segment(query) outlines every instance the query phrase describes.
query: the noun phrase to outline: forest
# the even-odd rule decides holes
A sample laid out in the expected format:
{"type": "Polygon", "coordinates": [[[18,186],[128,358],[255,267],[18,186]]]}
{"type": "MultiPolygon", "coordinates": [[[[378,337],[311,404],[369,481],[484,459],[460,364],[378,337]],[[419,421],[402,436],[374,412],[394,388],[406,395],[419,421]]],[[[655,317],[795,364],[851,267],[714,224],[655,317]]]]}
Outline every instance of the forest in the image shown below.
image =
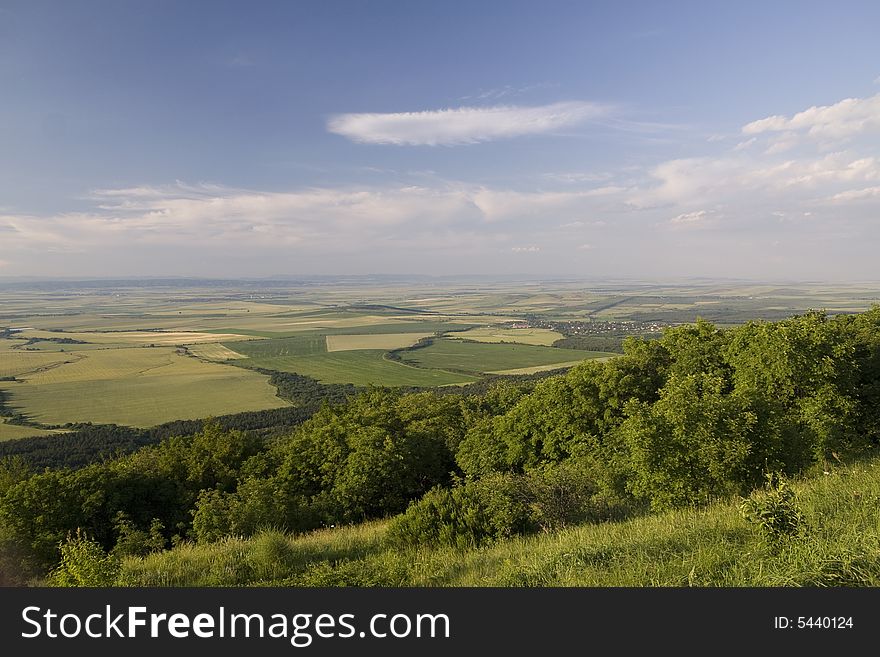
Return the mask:
{"type": "MultiPolygon", "coordinates": [[[[74,577],[76,555],[88,552],[93,563],[252,535],[267,529],[296,534],[323,527],[354,525],[376,519],[391,519],[385,539],[389,545],[470,548],[518,535],[555,531],[573,525],[611,522],[745,496],[772,477],[785,478],[872,452],[880,438],[880,306],[863,313],[830,316],[816,310],[776,322],[756,321],[725,329],[704,321],[666,329],[659,339],[626,338],[619,358],[586,361],[565,373],[539,378],[496,378],[473,391],[466,387],[427,391],[373,387],[357,392],[348,387],[317,395],[304,421],[293,420],[284,431],[262,432],[244,423],[206,422],[194,432],[169,433],[126,454],[49,467],[22,454],[7,454],[0,465],[0,568],[9,582],[108,583],[74,577]]],[[[309,384],[292,378],[287,385],[303,388],[309,384]]]]}

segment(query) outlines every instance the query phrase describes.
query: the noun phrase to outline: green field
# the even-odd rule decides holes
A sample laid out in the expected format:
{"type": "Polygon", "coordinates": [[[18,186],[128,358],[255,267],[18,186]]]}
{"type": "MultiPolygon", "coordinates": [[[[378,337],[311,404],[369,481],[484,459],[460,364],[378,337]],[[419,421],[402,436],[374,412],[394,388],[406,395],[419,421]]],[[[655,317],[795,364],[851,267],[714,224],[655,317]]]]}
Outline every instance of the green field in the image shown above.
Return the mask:
{"type": "Polygon", "coordinates": [[[614,355],[608,353],[554,348],[541,346],[502,343],[476,343],[450,339],[439,339],[429,346],[401,353],[404,361],[420,367],[480,373],[545,366],[614,355]]]}
{"type": "Polygon", "coordinates": [[[0,418],[0,441],[31,437],[39,437],[51,435],[56,432],[44,430],[38,428],[9,424],[5,422],[4,418],[0,418]]]}
{"type": "Polygon", "coordinates": [[[70,353],[71,362],[19,377],[20,382],[0,382],[0,388],[9,394],[8,406],[39,422],[52,425],[73,422],[115,423],[136,426],[149,426],[176,419],[188,419],[285,406],[263,375],[239,368],[204,362],[194,358],[177,354],[175,349],[139,347],[70,353]]]}
{"type": "Polygon", "coordinates": [[[37,351],[10,350],[12,351],[0,351],[0,377],[18,376],[39,371],[45,368],[55,367],[68,361],[76,359],[66,354],[41,352],[37,351]]]}
{"type": "Polygon", "coordinates": [[[273,338],[248,342],[227,343],[223,345],[251,359],[262,359],[295,356],[306,356],[326,353],[326,339],[324,335],[318,334],[310,334],[301,336],[282,338],[273,338]]]}
{"type": "Polygon", "coordinates": [[[324,383],[349,383],[362,386],[371,384],[394,386],[437,386],[473,382],[477,377],[449,372],[439,369],[422,369],[386,359],[384,350],[357,350],[336,352],[307,356],[284,356],[261,358],[253,358],[247,361],[237,361],[235,364],[296,373],[310,376],[324,383]]]}

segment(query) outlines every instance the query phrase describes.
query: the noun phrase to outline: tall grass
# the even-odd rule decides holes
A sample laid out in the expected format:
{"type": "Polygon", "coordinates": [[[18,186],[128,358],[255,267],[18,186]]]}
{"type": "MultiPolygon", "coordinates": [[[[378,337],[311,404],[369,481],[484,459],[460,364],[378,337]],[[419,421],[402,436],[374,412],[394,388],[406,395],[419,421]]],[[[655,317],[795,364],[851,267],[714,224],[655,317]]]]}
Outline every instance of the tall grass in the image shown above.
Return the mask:
{"type": "Polygon", "coordinates": [[[122,584],[151,586],[260,585],[327,586],[811,586],[880,586],[880,457],[850,466],[843,466],[792,484],[806,525],[799,535],[781,543],[769,542],[739,512],[739,500],[727,500],[702,509],[688,509],[636,518],[621,522],[577,526],[562,531],[502,541],[484,548],[466,551],[425,548],[398,550],[384,546],[385,522],[318,531],[298,538],[268,531],[249,540],[227,539],[214,545],[187,545],[142,559],[128,559],[123,566],[122,584]]]}

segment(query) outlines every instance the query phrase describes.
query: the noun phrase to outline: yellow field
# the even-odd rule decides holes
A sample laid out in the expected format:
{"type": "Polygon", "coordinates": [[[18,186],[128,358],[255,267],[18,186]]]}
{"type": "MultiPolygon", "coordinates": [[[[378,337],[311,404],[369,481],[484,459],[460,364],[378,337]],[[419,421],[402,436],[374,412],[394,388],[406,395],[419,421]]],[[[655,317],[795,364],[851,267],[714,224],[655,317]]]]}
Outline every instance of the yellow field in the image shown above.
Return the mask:
{"type": "Polygon", "coordinates": [[[222,362],[228,360],[244,359],[248,357],[239,353],[221,344],[211,343],[205,343],[203,344],[195,345],[188,347],[188,351],[195,356],[208,360],[222,362]]]}
{"type": "Polygon", "coordinates": [[[72,382],[117,379],[145,375],[151,372],[165,373],[178,370],[185,366],[186,357],[176,355],[175,350],[167,347],[128,347],[124,348],[75,352],[67,354],[71,361],[54,367],[23,375],[19,377],[29,384],[37,385],[72,382]]]}
{"type": "Polygon", "coordinates": [[[508,342],[533,345],[550,346],[557,340],[562,339],[563,335],[549,329],[532,328],[514,329],[506,329],[487,327],[481,327],[462,332],[452,333],[447,337],[473,340],[480,342],[493,343],[508,342]]]}
{"type": "Polygon", "coordinates": [[[416,343],[419,339],[431,336],[433,333],[409,333],[350,335],[326,335],[327,352],[332,352],[371,349],[391,350],[407,347],[416,343]]]}
{"type": "MultiPolygon", "coordinates": [[[[563,368],[572,367],[583,362],[583,360],[570,361],[538,366],[512,369],[489,372],[491,374],[504,374],[508,375],[523,374],[529,374],[563,368]]],[[[603,361],[614,357],[613,356],[595,358],[590,360],[603,361]]]]}
{"type": "Polygon", "coordinates": [[[386,316],[361,315],[346,317],[315,317],[299,319],[293,321],[275,322],[275,327],[283,327],[288,330],[312,330],[324,328],[352,328],[360,326],[367,326],[385,324],[401,324],[405,326],[407,322],[386,316]]]}
{"type": "MultiPolygon", "coordinates": [[[[99,332],[58,332],[39,330],[31,330],[20,333],[25,338],[69,338],[89,343],[106,344],[119,344],[158,345],[167,346],[242,340],[250,339],[249,336],[233,334],[219,334],[194,331],[121,331],[99,332]]],[[[74,351],[77,345],[73,344],[68,347],[74,351]]]]}

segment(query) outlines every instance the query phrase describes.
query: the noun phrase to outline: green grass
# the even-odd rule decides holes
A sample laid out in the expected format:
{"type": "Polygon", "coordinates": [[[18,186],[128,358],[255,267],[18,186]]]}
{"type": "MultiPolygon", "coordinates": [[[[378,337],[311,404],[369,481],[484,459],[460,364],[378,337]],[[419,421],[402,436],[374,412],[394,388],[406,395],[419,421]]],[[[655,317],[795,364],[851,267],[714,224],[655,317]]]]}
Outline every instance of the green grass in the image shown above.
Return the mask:
{"type": "Polygon", "coordinates": [[[310,376],[324,383],[351,383],[357,385],[416,386],[438,386],[470,382],[475,381],[476,377],[463,374],[452,373],[438,369],[422,369],[386,359],[384,350],[357,350],[325,353],[307,356],[283,356],[254,358],[236,361],[236,365],[289,372],[310,376]]]}
{"type": "Polygon", "coordinates": [[[208,546],[184,544],[171,551],[154,554],[142,559],[132,558],[126,560],[122,577],[126,583],[142,586],[175,586],[187,581],[187,586],[229,586],[275,581],[289,577],[292,573],[305,572],[316,564],[335,563],[341,560],[360,559],[381,553],[386,523],[380,522],[320,531],[293,539],[279,532],[268,531],[250,540],[229,538],[208,546]]]}
{"type": "Polygon", "coordinates": [[[407,362],[420,367],[452,370],[478,373],[485,372],[493,372],[558,364],[593,358],[611,356],[607,353],[554,348],[542,346],[515,344],[476,343],[450,339],[441,339],[434,342],[431,346],[401,353],[402,358],[407,362]]]}
{"type": "Polygon", "coordinates": [[[466,551],[424,548],[399,551],[384,547],[385,522],[315,532],[298,538],[271,532],[250,540],[230,539],[212,545],[187,545],[142,559],[126,559],[123,569],[126,584],[146,586],[246,585],[507,586],[726,586],[880,586],[880,457],[851,467],[840,467],[831,473],[794,484],[807,525],[803,535],[777,547],[770,546],[739,513],[737,499],[707,507],[646,516],[621,522],[578,526],[558,532],[502,541],[488,547],[466,551]]]}

